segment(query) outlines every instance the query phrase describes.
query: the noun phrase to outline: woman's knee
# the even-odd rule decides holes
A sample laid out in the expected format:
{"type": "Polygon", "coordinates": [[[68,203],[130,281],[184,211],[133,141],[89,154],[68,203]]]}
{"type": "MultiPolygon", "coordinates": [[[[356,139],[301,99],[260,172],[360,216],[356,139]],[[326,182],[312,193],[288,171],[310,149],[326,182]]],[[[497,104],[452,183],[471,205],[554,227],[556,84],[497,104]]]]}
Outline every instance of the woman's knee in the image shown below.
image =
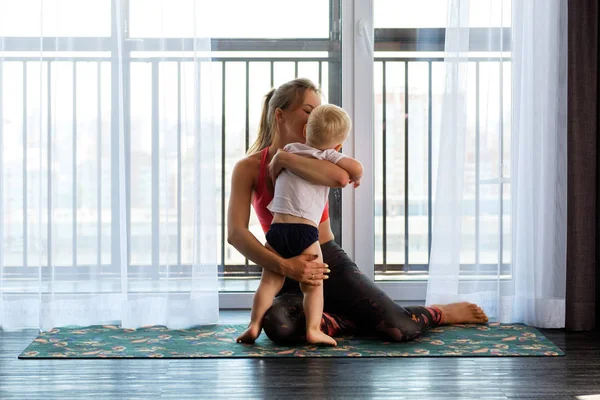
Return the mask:
{"type": "Polygon", "coordinates": [[[298,324],[299,320],[295,318],[291,318],[289,312],[284,305],[273,304],[273,306],[268,310],[263,318],[263,322],[262,326],[265,333],[270,340],[278,344],[290,344],[298,342],[300,338],[298,334],[299,328],[298,324]]]}
{"type": "Polygon", "coordinates": [[[387,329],[382,332],[387,336],[389,340],[396,342],[408,342],[414,340],[420,336],[420,332],[415,329],[402,330],[398,328],[393,328],[391,329],[387,329]]]}
{"type": "Polygon", "coordinates": [[[407,320],[404,315],[398,318],[387,321],[382,321],[376,326],[376,330],[388,340],[396,342],[406,342],[411,341],[419,337],[422,333],[419,324],[411,319],[407,320]]]}

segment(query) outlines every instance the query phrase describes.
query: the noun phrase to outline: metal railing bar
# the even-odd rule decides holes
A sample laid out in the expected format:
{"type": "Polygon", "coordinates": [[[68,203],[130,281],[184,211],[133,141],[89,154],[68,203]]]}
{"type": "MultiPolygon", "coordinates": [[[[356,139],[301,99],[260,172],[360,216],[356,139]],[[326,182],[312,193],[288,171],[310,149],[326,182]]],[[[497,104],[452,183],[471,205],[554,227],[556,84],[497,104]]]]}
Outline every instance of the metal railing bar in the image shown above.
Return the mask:
{"type": "Polygon", "coordinates": [[[480,129],[480,63],[476,61],[475,66],[475,136],[476,134],[475,143],[475,149],[476,153],[475,162],[475,235],[475,264],[478,265],[480,260],[480,253],[479,249],[480,237],[480,181],[480,137],[481,133],[480,129]]]}
{"type": "Polygon", "coordinates": [[[387,129],[386,125],[387,119],[387,99],[386,76],[387,72],[386,67],[386,62],[382,62],[382,69],[383,80],[382,87],[382,150],[382,189],[383,193],[382,206],[382,212],[383,216],[382,223],[382,241],[383,271],[386,272],[387,256],[387,149],[387,129]]]}
{"type": "MultiPolygon", "coordinates": [[[[151,105],[152,109],[151,120],[151,160],[152,164],[151,169],[151,216],[152,248],[151,255],[152,265],[155,267],[159,265],[160,239],[159,230],[160,218],[159,187],[160,183],[159,174],[160,169],[159,166],[160,161],[159,146],[159,114],[160,110],[159,99],[160,94],[159,81],[159,63],[154,61],[151,65],[151,90],[152,96],[151,105]]],[[[158,276],[153,277],[158,279],[158,276]]]]}
{"type": "Polygon", "coordinates": [[[72,112],[73,119],[72,124],[72,147],[73,151],[72,160],[72,202],[73,208],[72,213],[73,217],[72,228],[73,239],[72,237],[73,266],[77,267],[77,95],[76,91],[77,87],[77,63],[75,60],[73,63],[72,86],[73,84],[72,93],[72,99],[73,103],[72,112]]]}
{"type": "MultiPolygon", "coordinates": [[[[102,98],[101,94],[102,86],[102,75],[101,62],[98,62],[96,70],[97,76],[97,104],[96,115],[97,120],[96,122],[97,158],[97,218],[98,222],[97,227],[97,264],[99,268],[102,262],[102,193],[103,186],[102,183],[102,105],[102,98]]],[[[94,274],[98,274],[96,270],[94,274]]]]}
{"type": "Polygon", "coordinates": [[[433,182],[432,171],[432,149],[433,139],[432,134],[433,130],[432,123],[432,118],[433,102],[432,97],[433,93],[432,84],[433,84],[432,77],[432,63],[430,60],[428,63],[428,164],[428,172],[427,170],[428,178],[428,254],[428,262],[430,261],[432,238],[432,208],[433,204],[432,195],[432,186],[433,182]]]}
{"type": "Polygon", "coordinates": [[[177,62],[177,67],[177,172],[177,236],[178,240],[177,249],[177,265],[181,265],[182,261],[182,181],[182,109],[181,111],[182,103],[181,98],[182,94],[181,87],[181,62],[177,62]]]}
{"type": "MultiPolygon", "coordinates": [[[[249,82],[250,78],[249,71],[249,63],[247,60],[245,63],[245,148],[245,154],[249,147],[249,82]]],[[[248,267],[249,263],[249,259],[245,256],[245,266],[248,267]]],[[[297,76],[297,61],[296,63],[296,78],[297,76]]],[[[248,268],[246,268],[246,272],[249,273],[248,268]]],[[[222,173],[224,176],[224,169],[222,173]]],[[[224,191],[224,185],[223,187],[223,193],[224,191]]],[[[224,217],[224,211],[223,213],[223,219],[224,217]]]]}
{"type": "Polygon", "coordinates": [[[225,215],[225,170],[226,148],[226,62],[222,62],[221,96],[222,97],[221,110],[221,253],[220,272],[222,272],[225,265],[225,248],[226,244],[225,231],[226,222],[225,215]]]}
{"type": "Polygon", "coordinates": [[[47,208],[48,206],[47,215],[48,222],[47,231],[47,262],[48,266],[52,266],[52,189],[52,161],[53,163],[52,154],[52,95],[52,67],[51,62],[47,62],[47,131],[47,191],[47,208]]]}
{"type": "Polygon", "coordinates": [[[24,267],[28,267],[28,215],[27,211],[28,207],[27,194],[27,142],[28,135],[27,112],[27,65],[24,61],[22,66],[23,80],[23,121],[22,125],[23,137],[23,150],[22,148],[23,156],[23,193],[22,191],[23,199],[23,208],[22,212],[23,220],[23,263],[24,267]]]}
{"type": "Polygon", "coordinates": [[[405,272],[409,272],[410,267],[409,260],[409,190],[408,192],[409,184],[409,88],[408,84],[409,74],[409,62],[405,62],[405,71],[404,81],[405,95],[404,99],[405,103],[404,117],[405,127],[405,152],[404,156],[405,158],[404,162],[405,166],[404,176],[405,180],[405,202],[404,206],[405,210],[405,254],[404,253],[405,264],[404,268],[405,272]]]}

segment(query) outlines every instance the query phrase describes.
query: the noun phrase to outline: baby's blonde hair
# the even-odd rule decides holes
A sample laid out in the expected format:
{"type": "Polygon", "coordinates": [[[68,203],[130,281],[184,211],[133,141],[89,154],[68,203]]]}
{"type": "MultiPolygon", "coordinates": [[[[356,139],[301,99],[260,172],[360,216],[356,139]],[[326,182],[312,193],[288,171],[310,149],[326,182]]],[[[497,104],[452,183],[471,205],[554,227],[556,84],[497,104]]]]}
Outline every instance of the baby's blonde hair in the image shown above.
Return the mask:
{"type": "Polygon", "coordinates": [[[307,141],[315,147],[324,148],[331,148],[343,143],[347,137],[352,127],[352,122],[346,111],[336,105],[330,104],[325,104],[317,107],[311,112],[307,122],[306,135],[307,141]]]}

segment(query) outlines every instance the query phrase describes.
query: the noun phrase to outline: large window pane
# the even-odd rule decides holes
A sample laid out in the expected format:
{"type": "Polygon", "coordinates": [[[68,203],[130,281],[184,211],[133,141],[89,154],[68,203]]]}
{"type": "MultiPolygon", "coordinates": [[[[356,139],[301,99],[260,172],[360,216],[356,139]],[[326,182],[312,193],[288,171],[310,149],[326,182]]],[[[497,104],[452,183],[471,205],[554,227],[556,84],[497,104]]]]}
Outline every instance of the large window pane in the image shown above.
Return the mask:
{"type": "Polygon", "coordinates": [[[194,9],[194,1],[186,0],[130,0],[130,37],[192,37],[202,35],[215,38],[329,38],[329,2],[324,0],[306,0],[301,3],[293,4],[278,0],[224,0],[211,3],[211,18],[206,21],[208,25],[199,23],[201,16],[195,19],[192,17],[199,11],[194,9]],[[290,7],[293,7],[293,17],[290,17],[290,7]]]}
{"type": "Polygon", "coordinates": [[[53,134],[52,151],[53,164],[51,197],[52,205],[52,265],[67,266],[73,265],[74,258],[73,253],[73,244],[74,200],[75,193],[73,178],[74,150],[73,123],[74,109],[73,86],[73,77],[75,64],[71,62],[58,62],[52,63],[51,74],[52,130],[53,134]]]}
{"type": "Polygon", "coordinates": [[[4,213],[3,218],[3,234],[0,240],[0,250],[3,254],[4,265],[11,266],[23,265],[24,230],[23,225],[23,186],[24,182],[22,178],[24,169],[23,150],[23,113],[27,111],[23,107],[25,73],[22,62],[6,62],[3,66],[2,87],[3,87],[2,96],[3,117],[0,121],[2,125],[3,139],[2,157],[3,163],[3,172],[1,178],[3,183],[2,206],[4,213]]]}
{"type": "MultiPolygon", "coordinates": [[[[375,96],[375,157],[374,162],[375,192],[375,276],[377,280],[405,279],[410,275],[426,274],[428,266],[429,239],[432,211],[429,205],[435,203],[443,95],[445,88],[444,64],[441,55],[412,53],[398,53],[388,54],[381,52],[376,56],[374,72],[375,96]],[[431,142],[428,136],[431,128],[431,142]]],[[[510,258],[510,194],[508,190],[510,179],[510,60],[498,61],[476,55],[468,63],[464,165],[461,263],[468,268],[480,263],[484,269],[501,262],[506,264],[510,258]],[[500,257],[500,243],[502,247],[502,261],[500,257]]]]}
{"type": "Polygon", "coordinates": [[[152,120],[152,76],[151,63],[133,63],[131,70],[131,115],[130,160],[130,171],[129,175],[130,183],[130,256],[132,265],[147,265],[151,264],[152,253],[147,250],[152,248],[152,120]]]}
{"type": "MultiPolygon", "coordinates": [[[[447,12],[449,0],[373,0],[374,6],[374,28],[442,28],[447,26],[447,12]]],[[[505,1],[501,2],[492,0],[475,0],[470,2],[470,12],[469,19],[471,27],[510,26],[511,22],[511,1],[505,1]]]]}
{"type": "MultiPolygon", "coordinates": [[[[296,77],[307,77],[321,87],[325,102],[341,103],[341,68],[338,37],[330,40],[330,19],[339,20],[337,1],[309,0],[294,10],[294,18],[289,19],[289,5],[271,0],[251,2],[229,0],[212,4],[209,23],[204,23],[206,15],[195,15],[194,0],[127,0],[125,10],[113,10],[111,1],[27,0],[4,3],[0,17],[1,30],[11,46],[22,47],[18,52],[5,53],[2,78],[4,150],[2,175],[6,195],[2,197],[3,224],[1,249],[5,266],[50,262],[52,266],[85,268],[110,265],[119,254],[112,254],[119,239],[115,237],[114,216],[119,185],[115,185],[120,152],[124,151],[127,225],[129,262],[136,267],[155,268],[158,277],[167,265],[190,265],[194,246],[193,214],[196,199],[194,188],[196,72],[190,53],[169,42],[146,40],[127,41],[131,38],[188,38],[206,35],[216,38],[269,39],[266,48],[237,41],[232,49],[212,53],[213,76],[216,167],[219,239],[218,250],[224,265],[223,276],[252,278],[244,282],[256,281],[260,272],[234,248],[226,243],[226,213],[233,167],[256,137],[264,96],[269,89],[296,77]],[[45,51],[43,56],[60,58],[39,64],[39,53],[28,52],[27,43],[15,37],[94,37],[90,40],[66,40],[77,45],[45,51]],[[111,42],[95,38],[111,37],[111,20],[120,20],[123,62],[118,71],[124,81],[115,83],[109,51],[95,52],[97,45],[111,42]],[[112,102],[120,99],[125,139],[124,150],[114,129],[112,102]],[[28,211],[48,189],[52,209],[32,216],[28,211]],[[277,51],[269,51],[278,39],[295,41],[289,49],[277,41],[277,51]],[[23,152],[23,141],[36,151],[23,152]],[[125,93],[112,92],[121,82],[125,93]],[[25,62],[18,61],[22,57],[32,57],[25,62]],[[37,8],[42,13],[31,14],[37,8]]],[[[266,239],[253,211],[249,227],[261,243],[266,239]]]]}
{"type": "Polygon", "coordinates": [[[408,112],[408,171],[409,175],[408,184],[409,201],[408,206],[409,231],[408,239],[409,255],[408,260],[410,265],[415,264],[427,264],[428,260],[429,240],[429,177],[429,157],[428,153],[429,147],[429,110],[428,106],[429,102],[428,86],[429,68],[428,62],[410,62],[408,70],[409,93],[408,112]]]}
{"type": "Polygon", "coordinates": [[[72,0],[8,0],[2,2],[2,7],[0,13],[0,23],[2,35],[8,37],[37,37],[41,36],[52,37],[105,37],[111,35],[111,0],[96,0],[92,1],[72,0]],[[33,13],[32,10],[39,10],[33,13]]]}

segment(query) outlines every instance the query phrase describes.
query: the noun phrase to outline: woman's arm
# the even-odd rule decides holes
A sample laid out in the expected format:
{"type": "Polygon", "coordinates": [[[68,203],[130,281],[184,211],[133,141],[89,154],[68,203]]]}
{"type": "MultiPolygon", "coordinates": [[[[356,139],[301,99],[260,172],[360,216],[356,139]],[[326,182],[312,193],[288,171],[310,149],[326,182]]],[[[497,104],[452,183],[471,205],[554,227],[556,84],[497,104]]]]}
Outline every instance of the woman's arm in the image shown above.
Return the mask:
{"type": "Polygon", "coordinates": [[[227,216],[228,232],[227,241],[245,256],[260,266],[278,274],[289,277],[299,282],[317,286],[321,284],[322,279],[327,279],[328,267],[324,264],[315,262],[316,256],[308,255],[302,255],[289,259],[285,259],[270,251],[258,241],[254,235],[248,229],[250,213],[250,208],[253,186],[253,176],[252,171],[256,171],[256,166],[252,164],[253,160],[245,159],[236,164],[232,175],[231,190],[227,216]]]}
{"type": "Polygon", "coordinates": [[[272,182],[274,182],[282,169],[287,169],[305,179],[311,183],[336,188],[343,188],[349,183],[350,177],[347,171],[328,161],[309,158],[294,154],[289,153],[279,149],[269,165],[269,170],[272,182]]]}

